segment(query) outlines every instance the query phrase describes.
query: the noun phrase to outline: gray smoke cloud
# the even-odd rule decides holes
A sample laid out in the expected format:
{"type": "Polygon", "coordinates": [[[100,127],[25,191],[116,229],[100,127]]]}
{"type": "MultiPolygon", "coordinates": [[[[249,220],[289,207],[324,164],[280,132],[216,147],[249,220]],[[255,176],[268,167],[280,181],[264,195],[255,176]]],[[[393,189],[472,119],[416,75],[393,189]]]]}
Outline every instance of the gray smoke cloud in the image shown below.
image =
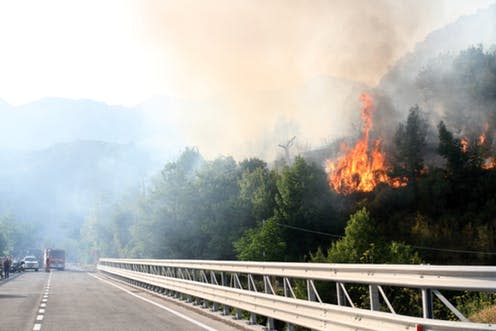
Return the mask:
{"type": "Polygon", "coordinates": [[[180,115],[186,141],[207,155],[230,154],[241,157],[255,154],[264,157],[273,157],[278,144],[297,134],[300,144],[316,147],[329,140],[349,133],[351,121],[357,118],[360,111],[358,97],[361,91],[377,85],[381,78],[398,59],[409,51],[431,31],[455,20],[458,16],[488,5],[492,1],[476,1],[468,3],[460,1],[352,1],[336,0],[332,1],[208,1],[199,3],[194,1],[169,2],[147,1],[143,7],[147,23],[146,30],[151,42],[160,46],[169,69],[168,78],[171,82],[169,92],[185,100],[195,100],[196,106],[165,110],[169,112],[177,111],[180,115]],[[281,131],[282,123],[292,123],[287,130],[281,131]]]}

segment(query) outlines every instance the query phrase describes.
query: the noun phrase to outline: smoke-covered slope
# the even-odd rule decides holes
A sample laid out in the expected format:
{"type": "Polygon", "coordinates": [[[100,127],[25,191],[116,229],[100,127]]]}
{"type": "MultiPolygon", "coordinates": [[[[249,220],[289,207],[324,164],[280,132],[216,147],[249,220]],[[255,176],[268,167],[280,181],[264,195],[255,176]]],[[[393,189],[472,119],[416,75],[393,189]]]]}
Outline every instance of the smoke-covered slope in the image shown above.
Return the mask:
{"type": "Polygon", "coordinates": [[[47,149],[33,152],[0,153],[0,161],[2,165],[0,169],[0,215],[10,214],[21,220],[42,224],[46,231],[52,235],[62,230],[59,224],[71,224],[76,227],[96,208],[107,208],[124,194],[133,189],[139,189],[143,183],[144,177],[150,174],[150,157],[131,144],[125,145],[92,141],[77,141],[77,142],[55,145],[47,149]]]}
{"type": "Polygon", "coordinates": [[[431,33],[426,37],[424,41],[417,44],[413,52],[407,54],[396,63],[383,77],[378,87],[383,90],[389,95],[396,109],[401,112],[406,113],[411,106],[422,101],[421,96],[418,90],[415,86],[415,81],[419,72],[431,62],[438,57],[449,54],[454,55],[471,46],[475,46],[482,45],[485,49],[489,49],[496,44],[496,4],[484,10],[479,10],[476,14],[462,17],[453,23],[431,33]]]}

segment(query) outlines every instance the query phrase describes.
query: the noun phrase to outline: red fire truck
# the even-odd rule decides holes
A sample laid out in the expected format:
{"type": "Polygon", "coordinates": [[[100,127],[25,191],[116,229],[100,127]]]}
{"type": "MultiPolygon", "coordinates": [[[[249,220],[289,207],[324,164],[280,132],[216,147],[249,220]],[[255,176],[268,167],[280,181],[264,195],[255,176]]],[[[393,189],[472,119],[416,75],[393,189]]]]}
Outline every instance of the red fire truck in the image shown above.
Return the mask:
{"type": "Polygon", "coordinates": [[[60,249],[52,249],[50,248],[45,250],[44,258],[45,268],[46,270],[53,269],[64,270],[65,268],[65,251],[60,249]]]}

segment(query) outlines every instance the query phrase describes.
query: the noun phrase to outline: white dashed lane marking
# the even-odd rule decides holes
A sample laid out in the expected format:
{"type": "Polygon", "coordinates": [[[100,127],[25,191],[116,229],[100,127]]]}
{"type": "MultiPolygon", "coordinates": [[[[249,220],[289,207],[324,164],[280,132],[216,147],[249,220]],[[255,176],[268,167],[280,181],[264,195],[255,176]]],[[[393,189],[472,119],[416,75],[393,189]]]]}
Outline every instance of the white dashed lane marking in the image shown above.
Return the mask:
{"type": "Polygon", "coordinates": [[[50,289],[50,285],[52,277],[53,274],[50,272],[47,283],[47,285],[45,286],[42,298],[40,305],[40,308],[36,317],[36,322],[33,327],[32,331],[37,331],[41,330],[42,326],[41,320],[42,321],[43,321],[45,312],[45,309],[47,305],[48,297],[50,289]]]}

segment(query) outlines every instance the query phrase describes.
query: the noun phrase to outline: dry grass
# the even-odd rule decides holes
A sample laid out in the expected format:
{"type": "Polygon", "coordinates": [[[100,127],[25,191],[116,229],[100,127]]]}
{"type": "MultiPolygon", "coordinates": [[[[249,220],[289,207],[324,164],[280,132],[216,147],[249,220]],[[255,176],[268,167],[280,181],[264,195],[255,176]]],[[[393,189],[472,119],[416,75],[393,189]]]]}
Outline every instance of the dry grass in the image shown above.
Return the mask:
{"type": "Polygon", "coordinates": [[[492,306],[484,309],[481,311],[473,315],[468,318],[472,321],[482,323],[496,323],[496,306],[492,306]]]}

